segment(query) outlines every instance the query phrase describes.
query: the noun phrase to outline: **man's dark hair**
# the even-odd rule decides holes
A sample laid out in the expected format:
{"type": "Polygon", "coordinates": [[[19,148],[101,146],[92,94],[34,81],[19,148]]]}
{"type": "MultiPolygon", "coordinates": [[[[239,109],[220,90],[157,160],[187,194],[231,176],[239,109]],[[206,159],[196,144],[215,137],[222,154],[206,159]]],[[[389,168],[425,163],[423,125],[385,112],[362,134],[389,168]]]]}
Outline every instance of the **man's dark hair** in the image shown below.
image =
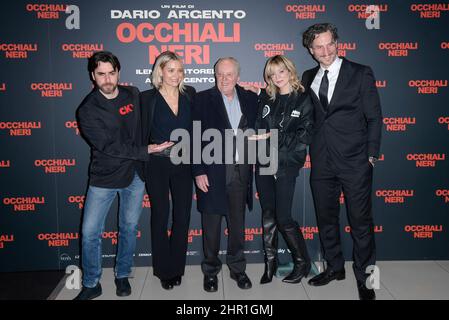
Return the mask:
{"type": "Polygon", "coordinates": [[[309,27],[303,34],[303,45],[306,49],[311,48],[313,42],[318,34],[324,33],[328,31],[330,31],[332,35],[333,41],[336,41],[338,38],[337,28],[335,25],[328,23],[318,23],[320,24],[315,24],[309,27]]]}
{"type": "Polygon", "coordinates": [[[114,70],[119,71],[120,71],[120,63],[117,57],[110,52],[106,51],[101,51],[94,53],[88,60],[88,67],[89,75],[91,75],[98,66],[100,62],[106,63],[110,63],[114,69],[114,70]]]}

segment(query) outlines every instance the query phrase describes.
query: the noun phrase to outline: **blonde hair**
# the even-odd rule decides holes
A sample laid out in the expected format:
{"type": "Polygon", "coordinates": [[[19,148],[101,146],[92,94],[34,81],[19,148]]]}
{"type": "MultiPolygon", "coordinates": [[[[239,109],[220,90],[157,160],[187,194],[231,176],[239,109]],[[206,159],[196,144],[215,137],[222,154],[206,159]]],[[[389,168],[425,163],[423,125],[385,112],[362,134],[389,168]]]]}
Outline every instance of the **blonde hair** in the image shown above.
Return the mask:
{"type": "Polygon", "coordinates": [[[299,80],[295,64],[289,59],[285,56],[281,55],[277,55],[268,59],[265,68],[264,73],[264,77],[267,84],[266,91],[269,96],[270,96],[270,100],[275,100],[276,95],[279,91],[279,88],[273,83],[272,77],[274,73],[274,67],[284,67],[290,72],[290,76],[289,83],[294,91],[304,92],[305,89],[299,80]]]}
{"type": "MultiPolygon", "coordinates": [[[[154,64],[151,77],[151,81],[154,88],[158,90],[162,87],[162,69],[166,66],[168,62],[173,61],[179,61],[183,68],[183,63],[181,58],[175,53],[170,51],[165,51],[160,54],[156,59],[154,64]]],[[[185,87],[183,80],[179,84],[178,88],[181,93],[184,93],[185,87]]]]}

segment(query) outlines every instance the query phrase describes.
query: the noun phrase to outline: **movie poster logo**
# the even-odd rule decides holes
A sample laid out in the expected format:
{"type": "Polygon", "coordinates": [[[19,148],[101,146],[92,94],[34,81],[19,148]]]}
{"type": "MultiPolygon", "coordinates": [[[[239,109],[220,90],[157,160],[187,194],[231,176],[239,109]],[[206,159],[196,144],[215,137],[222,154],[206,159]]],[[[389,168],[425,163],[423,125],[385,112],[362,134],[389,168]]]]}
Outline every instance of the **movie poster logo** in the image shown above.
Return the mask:
{"type": "Polygon", "coordinates": [[[78,209],[82,210],[84,206],[85,196],[83,195],[72,195],[68,196],[67,200],[69,204],[75,204],[78,209]]]}
{"type": "Polygon", "coordinates": [[[6,197],[2,199],[2,204],[7,207],[10,207],[14,213],[19,213],[34,212],[41,206],[45,204],[45,196],[27,196],[25,197],[6,197]]]}
{"type": "Polygon", "coordinates": [[[389,204],[403,204],[405,203],[407,199],[415,197],[415,191],[412,189],[387,189],[383,190],[376,190],[375,194],[377,198],[382,198],[384,199],[384,203],[389,204]]]}
{"type": "Polygon", "coordinates": [[[448,80],[411,80],[408,82],[408,86],[412,88],[417,88],[417,93],[420,94],[438,94],[439,92],[439,88],[447,87],[448,85],[448,80]]]}
{"type": "Polygon", "coordinates": [[[296,50],[293,43],[256,43],[254,46],[254,50],[257,51],[263,52],[264,56],[264,57],[268,58],[277,55],[286,55],[288,52],[296,50]]]}
{"type": "Polygon", "coordinates": [[[447,124],[447,130],[449,130],[449,117],[442,116],[438,118],[438,124],[446,126],[447,124]]]}
{"type": "Polygon", "coordinates": [[[196,239],[200,239],[201,241],[202,235],[202,229],[190,229],[188,232],[188,243],[194,243],[192,242],[196,239]]]}
{"type": "Polygon", "coordinates": [[[376,10],[369,10],[371,5],[373,4],[349,4],[347,8],[348,12],[356,14],[356,18],[360,20],[366,20],[372,18],[378,18],[381,13],[385,13],[388,12],[388,5],[386,4],[375,4],[376,10]]]}
{"type": "Polygon", "coordinates": [[[4,57],[7,59],[28,59],[29,57],[29,53],[32,52],[37,52],[38,50],[38,45],[35,43],[0,43],[0,52],[4,52],[4,57]]]}
{"type": "Polygon", "coordinates": [[[0,92],[6,92],[6,83],[0,83],[0,92]]]}
{"type": "Polygon", "coordinates": [[[9,160],[0,160],[0,168],[10,168],[11,166],[11,161],[9,160]]]}
{"type": "Polygon", "coordinates": [[[33,133],[32,129],[41,129],[42,125],[40,121],[24,121],[20,122],[0,122],[0,130],[8,130],[9,135],[12,136],[31,136],[33,133]]]}
{"type": "Polygon", "coordinates": [[[37,235],[37,240],[45,242],[48,246],[49,247],[68,247],[71,243],[76,243],[79,238],[79,234],[74,232],[72,233],[41,233],[37,235]]]}
{"type": "Polygon", "coordinates": [[[15,242],[15,239],[14,234],[0,234],[0,250],[3,249],[5,249],[9,243],[11,243],[15,242]]]}
{"type": "Polygon", "coordinates": [[[78,122],[74,120],[70,121],[66,121],[64,125],[65,127],[65,128],[73,130],[71,129],[73,129],[76,135],[80,135],[79,126],[78,122]]]}
{"type": "Polygon", "coordinates": [[[393,132],[403,132],[407,131],[410,127],[415,125],[416,123],[416,117],[386,117],[382,120],[385,126],[386,131],[393,132]]]}
{"type": "Polygon", "coordinates": [[[151,208],[151,204],[150,197],[148,194],[144,194],[144,195],[142,203],[142,208],[151,208]]]}
{"type": "Polygon", "coordinates": [[[414,239],[433,239],[436,234],[443,232],[443,225],[407,225],[404,227],[404,231],[412,235],[414,239]]]}
{"type": "Polygon", "coordinates": [[[449,4],[447,3],[420,3],[416,4],[412,4],[410,7],[411,12],[415,12],[419,13],[419,18],[422,19],[438,19],[441,17],[441,13],[449,11],[449,4]]]}
{"type": "Polygon", "coordinates": [[[315,235],[317,235],[319,234],[319,230],[317,226],[303,226],[305,227],[300,227],[300,229],[302,233],[305,240],[313,240],[315,239],[315,235]]]}
{"type": "MultiPolygon", "coordinates": [[[[196,84],[215,84],[214,69],[212,68],[184,68],[185,77],[183,83],[192,85],[196,84]]],[[[142,68],[136,70],[136,75],[146,76],[145,84],[151,84],[151,79],[150,77],[152,73],[152,69],[142,68]]]]}
{"type": "Polygon", "coordinates": [[[26,4],[26,11],[35,13],[37,19],[54,20],[55,20],[59,19],[61,15],[59,14],[67,12],[66,11],[67,5],[65,4],[26,4]]]}
{"type": "MultiPolygon", "coordinates": [[[[110,231],[106,232],[103,232],[102,237],[102,239],[106,240],[110,240],[112,245],[117,245],[118,243],[118,231],[110,231]]],[[[136,236],[139,240],[142,236],[141,232],[139,229],[137,232],[137,236],[136,236]]]]}
{"type": "Polygon", "coordinates": [[[409,56],[410,52],[413,51],[417,51],[419,47],[419,46],[418,42],[380,42],[378,45],[378,49],[382,51],[385,51],[388,57],[405,57],[409,56]]]}
{"type": "Polygon", "coordinates": [[[70,52],[73,59],[87,59],[91,57],[96,51],[103,51],[105,46],[101,43],[87,43],[83,44],[77,43],[65,43],[61,45],[61,47],[62,51],[66,52],[70,52]]]}
{"type": "Polygon", "coordinates": [[[55,174],[66,173],[67,171],[67,167],[72,167],[76,166],[76,160],[74,159],[38,159],[34,161],[34,166],[37,167],[41,167],[44,169],[44,173],[47,174],[55,174]]]}
{"type": "Polygon", "coordinates": [[[41,93],[41,97],[48,98],[56,97],[58,98],[63,97],[64,90],[65,91],[71,91],[72,89],[72,83],[31,83],[31,87],[30,85],[32,91],[38,91],[41,93]]]}
{"type": "Polygon", "coordinates": [[[263,232],[262,229],[263,228],[245,228],[245,241],[248,242],[253,242],[255,236],[261,236],[263,232]]]}
{"type": "Polygon", "coordinates": [[[347,57],[347,53],[349,52],[356,51],[357,49],[357,44],[353,42],[338,42],[337,47],[337,52],[338,56],[343,57],[347,57]]]}
{"type": "Polygon", "coordinates": [[[445,154],[443,153],[431,154],[421,154],[414,153],[416,154],[407,154],[406,156],[406,160],[415,162],[415,164],[417,168],[436,167],[437,163],[441,161],[445,161],[445,154]]]}
{"type": "Polygon", "coordinates": [[[387,86],[387,81],[385,80],[376,80],[375,82],[376,86],[378,89],[382,88],[386,88],[387,86]]]}
{"type": "MultiPolygon", "coordinates": [[[[384,232],[384,230],[383,225],[375,225],[374,228],[374,233],[379,233],[379,234],[384,232]]],[[[350,234],[351,232],[351,227],[347,225],[344,229],[345,233],[350,234]]]]}
{"type": "Polygon", "coordinates": [[[246,17],[246,12],[242,10],[197,10],[194,5],[162,5],[160,10],[111,10],[110,15],[111,20],[141,20],[145,22],[122,22],[117,25],[115,34],[119,42],[126,44],[135,42],[148,44],[148,64],[153,65],[156,58],[160,53],[169,50],[178,54],[183,60],[186,65],[193,64],[210,64],[211,48],[211,43],[239,43],[241,39],[241,26],[239,21],[246,17]],[[176,22],[176,20],[203,20],[208,22],[176,22]],[[153,23],[151,19],[160,19],[165,22],[153,23]]]}
{"type": "MultiPolygon", "coordinates": [[[[262,235],[262,228],[245,228],[245,240],[246,242],[250,242],[254,241],[254,236],[258,236],[262,235]]],[[[225,228],[224,232],[225,236],[228,236],[229,234],[228,228],[225,228]]]]}
{"type": "Polygon", "coordinates": [[[443,200],[445,204],[449,203],[449,189],[439,189],[435,191],[435,195],[443,200]]]}
{"type": "Polygon", "coordinates": [[[449,42],[441,42],[441,46],[440,44],[441,49],[445,50],[449,49],[449,42]]]}
{"type": "Polygon", "coordinates": [[[293,13],[295,17],[295,19],[300,20],[313,20],[319,18],[322,14],[326,12],[326,5],[318,4],[287,4],[285,7],[285,11],[288,13],[293,13]]]}

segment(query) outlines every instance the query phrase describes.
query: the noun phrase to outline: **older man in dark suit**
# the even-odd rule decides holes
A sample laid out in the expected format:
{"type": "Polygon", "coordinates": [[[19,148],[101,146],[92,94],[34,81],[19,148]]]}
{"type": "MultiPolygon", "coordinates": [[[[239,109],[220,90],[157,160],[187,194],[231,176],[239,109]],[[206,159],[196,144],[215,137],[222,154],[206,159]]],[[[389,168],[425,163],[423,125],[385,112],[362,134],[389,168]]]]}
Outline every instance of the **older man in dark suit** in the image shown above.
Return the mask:
{"type": "MultiPolygon", "coordinates": [[[[245,154],[239,154],[238,150],[234,148],[231,164],[224,164],[225,156],[224,151],[221,163],[204,164],[203,158],[201,164],[193,164],[193,173],[198,190],[198,209],[202,214],[204,260],[202,262],[202,270],[204,274],[204,290],[210,292],[217,291],[218,287],[217,275],[221,269],[221,262],[218,257],[220,246],[222,216],[226,217],[228,229],[228,241],[226,261],[232,277],[241,289],[249,289],[252,285],[250,280],[246,274],[246,260],[244,254],[245,212],[247,203],[250,210],[252,206],[252,166],[245,161],[245,154]]],[[[236,84],[239,80],[240,68],[238,61],[234,58],[220,58],[215,65],[216,87],[197,93],[193,115],[194,120],[201,121],[201,132],[210,129],[218,129],[224,142],[225,136],[225,130],[234,130],[234,134],[239,135],[238,130],[254,129],[257,110],[257,94],[244,90],[236,84]]]]}

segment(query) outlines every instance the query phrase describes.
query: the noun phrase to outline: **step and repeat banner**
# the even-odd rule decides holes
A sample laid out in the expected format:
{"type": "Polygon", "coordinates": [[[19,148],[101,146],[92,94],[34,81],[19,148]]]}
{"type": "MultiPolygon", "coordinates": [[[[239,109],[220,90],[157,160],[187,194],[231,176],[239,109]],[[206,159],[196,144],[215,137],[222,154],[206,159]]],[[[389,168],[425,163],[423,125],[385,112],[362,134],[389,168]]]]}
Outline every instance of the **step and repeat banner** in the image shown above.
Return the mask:
{"type": "MultiPolygon", "coordinates": [[[[263,86],[263,67],[268,57],[283,53],[295,62],[300,73],[317,65],[301,44],[302,32],[310,25],[319,22],[331,22],[338,26],[340,38],[338,46],[339,56],[373,67],[383,107],[384,125],[381,157],[375,168],[373,195],[378,260],[420,259],[449,259],[449,90],[448,86],[449,46],[449,5],[447,1],[313,1],[267,0],[143,1],[61,1],[10,1],[2,3],[0,37],[0,271],[60,269],[79,264],[81,219],[88,180],[89,148],[79,134],[74,112],[92,87],[87,70],[87,58],[97,50],[110,50],[118,56],[122,64],[121,83],[136,86],[142,91],[150,88],[150,76],[155,57],[165,50],[175,51],[184,58],[186,77],[185,82],[200,91],[214,86],[213,65],[219,57],[234,56],[242,65],[241,82],[263,86]],[[377,5],[377,11],[366,11],[370,4],[377,5]]],[[[309,160],[297,179],[293,214],[300,224],[311,254],[316,261],[322,258],[309,183],[310,165],[309,160]]],[[[255,193],[255,210],[247,212],[246,227],[247,258],[251,262],[263,262],[260,207],[255,193]]],[[[139,229],[135,261],[138,266],[151,265],[150,220],[151,196],[145,195],[139,229]]],[[[103,258],[105,266],[113,266],[117,242],[117,200],[109,214],[103,236],[103,258]]],[[[188,263],[197,264],[201,262],[202,230],[194,196],[189,235],[188,263]]],[[[343,193],[341,199],[341,234],[346,258],[351,259],[352,243],[343,193]]],[[[284,243],[279,249],[282,262],[289,262],[284,243]]],[[[223,240],[227,239],[227,230],[223,224],[223,240]]]]}

